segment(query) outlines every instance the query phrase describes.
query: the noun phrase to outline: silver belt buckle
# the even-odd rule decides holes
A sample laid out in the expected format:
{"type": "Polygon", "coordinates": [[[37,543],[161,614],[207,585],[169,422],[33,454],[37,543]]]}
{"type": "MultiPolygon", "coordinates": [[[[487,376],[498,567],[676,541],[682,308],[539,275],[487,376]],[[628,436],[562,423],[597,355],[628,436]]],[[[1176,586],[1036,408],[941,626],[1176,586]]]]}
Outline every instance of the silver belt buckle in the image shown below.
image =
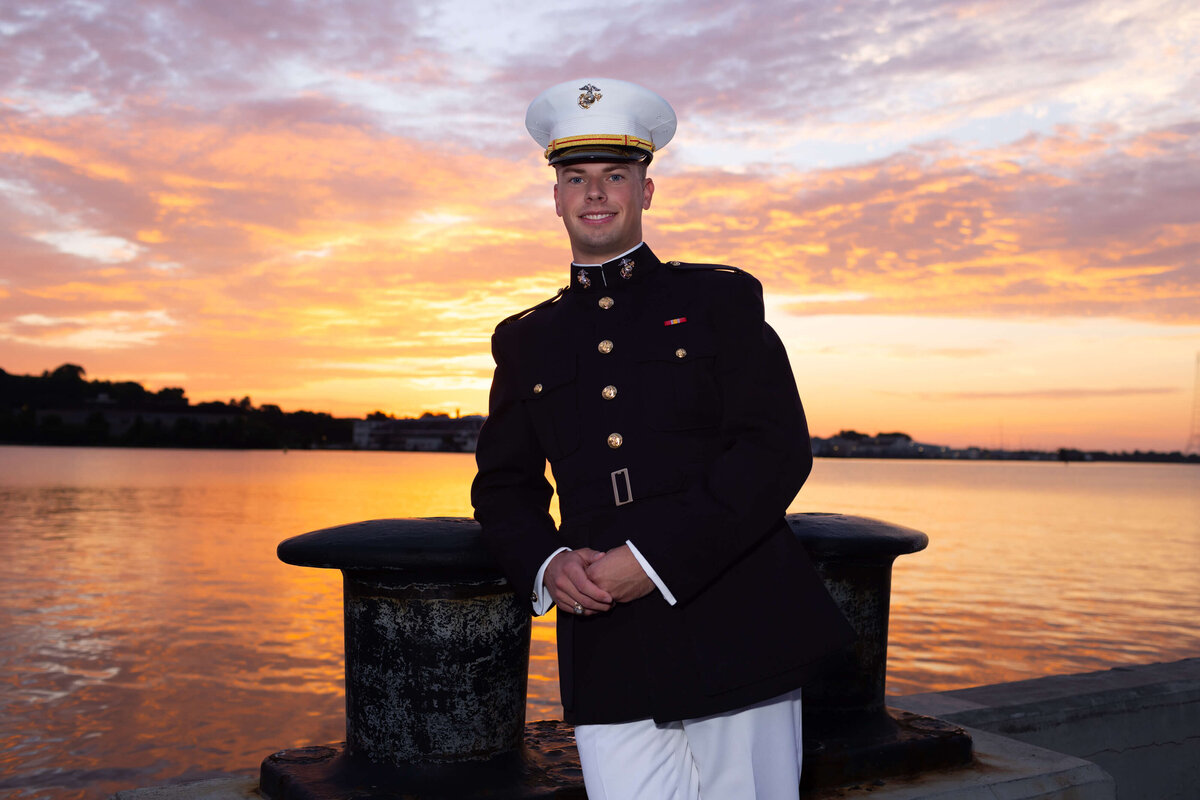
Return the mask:
{"type": "Polygon", "coordinates": [[[632,491],[627,468],[622,469],[611,472],[611,478],[613,489],[615,505],[619,506],[633,502],[632,491]],[[621,496],[621,482],[618,481],[619,476],[624,485],[625,500],[621,496]]]}

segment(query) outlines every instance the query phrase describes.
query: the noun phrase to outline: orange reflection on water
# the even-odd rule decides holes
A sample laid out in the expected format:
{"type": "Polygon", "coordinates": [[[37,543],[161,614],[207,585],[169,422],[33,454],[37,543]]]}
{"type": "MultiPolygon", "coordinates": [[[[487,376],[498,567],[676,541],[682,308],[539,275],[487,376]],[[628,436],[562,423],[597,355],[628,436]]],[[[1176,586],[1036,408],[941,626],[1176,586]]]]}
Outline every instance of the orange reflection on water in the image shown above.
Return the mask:
{"type": "Polygon", "coordinates": [[[1046,675],[1097,670],[1120,664],[1171,660],[1200,654],[1200,470],[1180,465],[995,462],[886,462],[821,460],[792,510],[846,510],[923,530],[931,540],[926,551],[898,558],[893,573],[887,690],[893,694],[959,688],[1046,675]]]}
{"type": "Polygon", "coordinates": [[[252,769],[267,753],[283,748],[344,739],[344,709],[341,575],[335,571],[297,568],[280,563],[274,553],[279,540],[311,530],[372,517],[470,515],[467,488],[474,469],[470,455],[424,454],[415,470],[408,454],[3,448],[0,501],[7,523],[0,537],[0,579],[13,591],[0,616],[6,646],[0,654],[0,672],[8,688],[5,731],[18,733],[0,755],[0,768],[8,785],[36,785],[38,797],[92,797],[131,787],[252,769]]]}
{"type": "MultiPolygon", "coordinates": [[[[285,747],[334,742],[344,738],[342,587],[338,572],[285,566],[274,555],[279,540],[311,530],[375,517],[470,516],[468,491],[475,464],[469,454],[346,452],[242,452],[20,448],[0,448],[0,579],[9,591],[0,612],[0,672],[6,723],[0,735],[0,779],[9,787],[30,786],[38,797],[85,798],[138,786],[253,770],[266,754],[285,747]]],[[[927,532],[929,549],[898,559],[894,572],[888,691],[901,694],[1199,655],[1200,642],[1200,470],[1180,466],[821,461],[792,510],[838,511],[875,517],[927,532]]],[[[533,622],[528,718],[559,716],[553,613],[533,622]]]]}

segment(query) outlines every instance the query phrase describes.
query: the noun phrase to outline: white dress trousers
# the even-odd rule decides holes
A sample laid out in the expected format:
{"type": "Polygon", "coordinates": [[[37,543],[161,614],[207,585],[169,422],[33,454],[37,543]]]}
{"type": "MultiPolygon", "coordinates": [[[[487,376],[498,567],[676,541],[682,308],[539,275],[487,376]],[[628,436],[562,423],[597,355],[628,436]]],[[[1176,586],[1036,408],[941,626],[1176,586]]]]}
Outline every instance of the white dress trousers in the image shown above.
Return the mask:
{"type": "Polygon", "coordinates": [[[797,800],[803,752],[801,722],[801,694],[798,690],[740,710],[700,718],[662,724],[647,719],[628,723],[577,725],[576,738],[588,800],[797,800]]]}

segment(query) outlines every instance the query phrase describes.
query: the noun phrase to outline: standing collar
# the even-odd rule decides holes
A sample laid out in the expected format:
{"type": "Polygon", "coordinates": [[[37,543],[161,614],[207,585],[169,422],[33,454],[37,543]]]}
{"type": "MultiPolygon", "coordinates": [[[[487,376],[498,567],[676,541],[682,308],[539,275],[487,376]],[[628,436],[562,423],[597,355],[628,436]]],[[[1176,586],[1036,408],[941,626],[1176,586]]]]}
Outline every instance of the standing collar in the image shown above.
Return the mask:
{"type": "Polygon", "coordinates": [[[638,284],[658,270],[661,264],[647,245],[643,243],[626,254],[597,265],[580,265],[572,263],[570,270],[570,286],[572,290],[584,292],[597,291],[611,291],[638,284]]]}

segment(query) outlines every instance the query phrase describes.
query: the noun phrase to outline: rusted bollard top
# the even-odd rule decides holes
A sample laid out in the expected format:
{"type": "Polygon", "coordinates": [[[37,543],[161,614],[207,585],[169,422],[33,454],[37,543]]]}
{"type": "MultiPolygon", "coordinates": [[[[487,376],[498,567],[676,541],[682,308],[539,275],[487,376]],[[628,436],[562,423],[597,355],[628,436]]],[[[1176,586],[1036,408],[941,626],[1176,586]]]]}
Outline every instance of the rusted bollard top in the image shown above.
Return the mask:
{"type": "Polygon", "coordinates": [[[917,530],[867,517],[834,513],[808,512],[787,514],[787,521],[793,532],[803,543],[813,559],[819,561],[829,558],[865,560],[878,559],[891,560],[899,556],[919,552],[928,546],[928,535],[917,530]]]}
{"type": "Polygon", "coordinates": [[[281,561],[296,566],[339,569],[345,571],[387,571],[402,579],[407,572],[426,583],[447,580],[479,580],[502,579],[503,574],[483,545],[481,527],[473,519],[457,517],[405,518],[368,520],[326,528],[286,539],[278,545],[277,554],[281,561]]]}

